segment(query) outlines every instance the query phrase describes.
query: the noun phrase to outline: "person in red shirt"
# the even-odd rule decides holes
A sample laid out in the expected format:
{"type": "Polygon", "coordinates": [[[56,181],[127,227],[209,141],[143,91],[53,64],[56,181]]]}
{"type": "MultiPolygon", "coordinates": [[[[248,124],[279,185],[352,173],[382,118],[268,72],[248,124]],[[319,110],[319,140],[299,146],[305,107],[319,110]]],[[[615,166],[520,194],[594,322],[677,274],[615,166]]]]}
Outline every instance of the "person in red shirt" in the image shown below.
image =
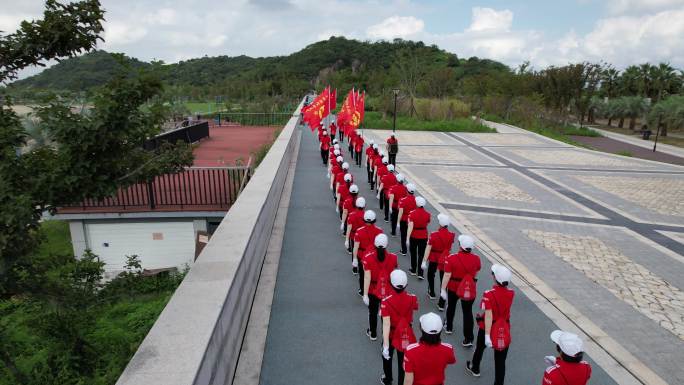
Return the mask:
{"type": "Polygon", "coordinates": [[[348,173],[349,167],[349,162],[343,162],[340,168],[337,172],[332,175],[331,182],[331,187],[334,200],[337,202],[337,186],[344,183],[344,176],[348,173]]]}
{"type": "MultiPolygon", "coordinates": [[[[398,207],[399,228],[401,237],[400,247],[401,249],[400,253],[403,255],[407,255],[407,243],[408,217],[411,211],[416,208],[415,193],[416,187],[411,183],[406,184],[408,195],[399,200],[398,207]]],[[[396,225],[395,227],[395,233],[396,231],[396,225]]]]}
{"type": "Polygon", "coordinates": [[[320,146],[321,154],[324,166],[327,166],[330,146],[331,141],[329,135],[328,137],[325,130],[323,131],[324,135],[321,137],[320,142],[320,146]]]}
{"type": "Polygon", "coordinates": [[[378,160],[376,160],[374,172],[374,186],[377,190],[382,177],[387,173],[388,158],[380,151],[378,160]]]}
{"type": "Polygon", "coordinates": [[[350,134],[349,133],[348,144],[348,150],[352,155],[352,159],[353,157],[353,145],[357,134],[356,130],[352,130],[350,134]]]}
{"type": "Polygon", "coordinates": [[[355,205],[355,210],[351,210],[348,215],[346,220],[345,237],[345,246],[349,254],[352,254],[353,249],[355,232],[364,225],[364,210],[366,203],[365,198],[361,197],[356,198],[355,205]]]}
{"type": "Polygon", "coordinates": [[[380,207],[384,209],[384,221],[389,223],[389,191],[392,187],[398,183],[395,173],[395,169],[393,165],[388,165],[387,167],[388,173],[383,176],[378,190],[379,198],[382,202],[380,207]]]}
{"type": "Polygon", "coordinates": [[[389,197],[388,202],[388,207],[390,207],[391,219],[391,235],[396,237],[396,231],[398,222],[399,214],[399,201],[408,195],[408,191],[406,185],[408,182],[403,175],[400,173],[396,175],[397,183],[388,190],[389,197]]]}
{"type": "Polygon", "coordinates": [[[394,293],[382,300],[381,304],[380,313],[382,319],[383,341],[383,347],[382,351],[383,361],[383,374],[380,381],[384,384],[391,384],[393,379],[392,372],[392,359],[395,349],[397,354],[398,372],[398,384],[403,384],[404,380],[403,360],[404,352],[409,345],[415,343],[416,339],[412,328],[414,311],[418,309],[418,300],[416,296],[406,292],[407,281],[407,276],[405,272],[397,269],[391,272],[390,276],[390,280],[394,293]]]}
{"type": "Polygon", "coordinates": [[[368,307],[369,315],[369,327],[366,331],[366,335],[374,342],[377,338],[377,330],[378,314],[381,301],[391,294],[390,273],[398,267],[397,258],[396,254],[387,251],[388,237],[381,233],[375,236],[374,243],[375,248],[367,251],[362,260],[364,272],[363,302],[368,307]]]}
{"type": "Polygon", "coordinates": [[[468,235],[462,235],[458,237],[459,245],[459,249],[458,253],[447,256],[445,260],[444,275],[441,287],[439,305],[443,310],[444,306],[444,301],[447,301],[446,324],[446,333],[451,334],[453,330],[453,321],[457,303],[460,299],[463,315],[463,333],[464,339],[461,346],[468,347],[472,347],[474,338],[473,331],[474,322],[473,317],[472,308],[477,292],[476,285],[477,279],[477,275],[481,269],[481,262],[479,256],[473,253],[474,243],[473,238],[468,235]],[[463,299],[458,296],[457,291],[462,280],[467,277],[472,280],[473,286],[469,289],[472,299],[468,299],[467,292],[463,299]]]}
{"type": "Polygon", "coordinates": [[[342,205],[341,216],[341,224],[340,228],[343,236],[347,233],[347,219],[349,214],[353,211],[358,194],[358,187],[356,184],[352,184],[348,190],[349,193],[343,201],[342,205]]]}
{"type": "Polygon", "coordinates": [[[357,166],[361,167],[362,157],[363,148],[364,144],[364,140],[362,136],[359,135],[356,142],[354,146],[355,156],[355,158],[357,166]]]}
{"type": "Polygon", "coordinates": [[[367,252],[372,250],[375,237],[384,231],[382,229],[375,225],[376,219],[376,213],[372,210],[367,210],[364,214],[364,225],[357,229],[354,235],[354,242],[352,256],[352,272],[359,275],[359,287],[358,294],[362,297],[364,286],[364,278],[363,265],[359,263],[359,259],[363,257],[367,252]]]}
{"type": "Polygon", "coordinates": [[[342,218],[344,201],[351,195],[349,190],[351,186],[353,181],[353,177],[350,173],[346,173],[343,177],[343,183],[337,183],[336,200],[336,211],[339,215],[341,220],[342,218]]]}
{"type": "Polygon", "coordinates": [[[572,333],[566,332],[559,330],[555,330],[550,337],[555,344],[559,356],[546,356],[545,360],[549,366],[545,371],[542,380],[542,385],[586,385],[591,377],[592,369],[590,364],[583,360],[583,343],[579,336],[572,333]]]}
{"type": "Polygon", "coordinates": [[[335,137],[337,133],[337,127],[335,123],[333,122],[331,122],[329,127],[330,131],[331,138],[336,140],[335,137]]]}
{"type": "MultiPolygon", "coordinates": [[[[501,265],[496,264],[492,266],[492,273],[495,283],[492,289],[485,292],[481,301],[481,308],[485,314],[479,314],[477,318],[479,328],[475,350],[471,361],[466,362],[466,371],[476,377],[480,377],[480,364],[485,348],[494,346],[491,337],[492,327],[499,319],[510,326],[510,312],[514,297],[514,291],[507,288],[511,278],[511,273],[509,269],[501,265]]],[[[494,349],[495,377],[494,385],[503,385],[505,376],[505,362],[507,355],[508,347],[501,349],[494,349]]]]}
{"type": "MultiPolygon", "coordinates": [[[[449,230],[450,219],[447,215],[441,213],[437,216],[440,227],[437,231],[431,233],[428,239],[428,243],[426,247],[422,264],[423,271],[427,268],[428,288],[428,297],[433,300],[436,299],[434,287],[434,279],[439,263],[443,263],[445,257],[449,255],[455,238],[455,233],[449,230]]],[[[440,270],[440,284],[442,281],[443,274],[440,270]]]]}
{"type": "Polygon", "coordinates": [[[377,167],[376,172],[376,181],[375,181],[377,193],[376,197],[379,201],[379,206],[382,211],[384,208],[384,199],[382,194],[381,187],[383,177],[390,173],[394,170],[393,166],[388,166],[388,161],[386,157],[382,157],[382,163],[377,167]],[[392,171],[389,171],[391,167],[392,171]]]}
{"type": "Polygon", "coordinates": [[[426,202],[423,197],[415,197],[416,209],[412,210],[408,217],[408,227],[407,232],[408,240],[407,242],[411,257],[411,268],[408,272],[412,275],[417,275],[420,280],[424,280],[422,265],[422,261],[427,243],[428,233],[427,228],[432,216],[428,211],[424,209],[426,202]]]}
{"type": "Polygon", "coordinates": [[[425,385],[446,384],[445,373],[447,365],[456,363],[456,359],[453,347],[449,344],[441,342],[441,338],[440,334],[442,327],[442,321],[438,314],[432,313],[428,313],[421,316],[419,320],[422,334],[418,343],[412,344],[408,346],[404,354],[404,361],[403,365],[405,373],[405,379],[403,385],[425,385]]]}
{"type": "Polygon", "coordinates": [[[398,152],[398,141],[394,134],[393,134],[386,140],[387,146],[387,151],[389,159],[390,164],[397,166],[396,165],[396,156],[398,152]]]}
{"type": "Polygon", "coordinates": [[[373,191],[375,182],[375,176],[376,168],[381,162],[382,156],[381,156],[379,151],[377,145],[374,145],[374,153],[370,160],[370,178],[369,183],[371,191],[373,191]]]}

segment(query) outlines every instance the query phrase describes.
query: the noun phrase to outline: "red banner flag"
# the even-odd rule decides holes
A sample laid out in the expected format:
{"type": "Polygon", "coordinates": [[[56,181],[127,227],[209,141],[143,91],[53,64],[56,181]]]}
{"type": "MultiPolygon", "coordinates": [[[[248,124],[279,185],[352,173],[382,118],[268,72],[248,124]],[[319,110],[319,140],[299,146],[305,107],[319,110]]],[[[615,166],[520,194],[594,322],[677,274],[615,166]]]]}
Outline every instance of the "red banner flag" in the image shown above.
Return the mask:
{"type": "Polygon", "coordinates": [[[309,107],[304,114],[304,120],[309,126],[312,131],[318,128],[321,124],[321,120],[327,116],[330,112],[330,105],[329,101],[330,95],[330,90],[327,86],[326,89],[311,103],[309,107]]]}

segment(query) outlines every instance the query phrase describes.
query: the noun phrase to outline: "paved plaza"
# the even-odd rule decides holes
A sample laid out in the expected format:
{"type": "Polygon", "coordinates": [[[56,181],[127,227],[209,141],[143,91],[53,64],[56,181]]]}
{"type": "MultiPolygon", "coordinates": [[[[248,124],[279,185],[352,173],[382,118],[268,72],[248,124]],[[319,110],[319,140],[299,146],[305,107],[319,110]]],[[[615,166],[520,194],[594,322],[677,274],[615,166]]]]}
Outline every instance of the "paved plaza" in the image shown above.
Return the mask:
{"type": "MultiPolygon", "coordinates": [[[[498,134],[427,133],[402,131],[397,133],[400,143],[399,167],[438,210],[450,212],[461,230],[474,234],[480,242],[485,257],[506,263],[514,269],[525,294],[535,299],[542,310],[557,323],[569,322],[590,341],[588,352],[602,357],[601,362],[620,384],[630,382],[653,384],[684,384],[684,251],[684,167],[580,149],[502,124],[498,134]],[[437,147],[443,159],[429,152],[437,147]]],[[[366,130],[365,137],[384,142],[388,131],[366,130]]]]}

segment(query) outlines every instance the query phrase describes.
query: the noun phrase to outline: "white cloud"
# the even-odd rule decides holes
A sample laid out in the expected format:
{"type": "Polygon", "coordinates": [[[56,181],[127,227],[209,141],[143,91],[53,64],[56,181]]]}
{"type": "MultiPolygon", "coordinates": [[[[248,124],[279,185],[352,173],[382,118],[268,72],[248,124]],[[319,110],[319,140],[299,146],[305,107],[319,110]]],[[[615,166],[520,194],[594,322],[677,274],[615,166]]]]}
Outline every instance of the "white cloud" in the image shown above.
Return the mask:
{"type": "Polygon", "coordinates": [[[406,17],[396,16],[392,16],[382,21],[381,23],[370,26],[366,31],[367,35],[371,38],[376,39],[382,39],[405,38],[423,31],[424,27],[424,21],[411,16],[406,17]]]}
{"type": "Polygon", "coordinates": [[[473,7],[472,10],[472,20],[468,31],[472,32],[489,31],[508,31],[512,25],[513,19],[513,12],[509,10],[498,11],[490,8],[473,7]]]}
{"type": "Polygon", "coordinates": [[[113,47],[131,44],[141,40],[148,33],[147,29],[139,25],[124,23],[113,21],[105,23],[105,29],[104,38],[106,46],[113,47]]]}
{"type": "Polygon", "coordinates": [[[680,6],[684,6],[684,0],[608,0],[606,3],[610,12],[614,13],[622,13],[652,11],[658,11],[666,9],[671,9],[680,6]]]}

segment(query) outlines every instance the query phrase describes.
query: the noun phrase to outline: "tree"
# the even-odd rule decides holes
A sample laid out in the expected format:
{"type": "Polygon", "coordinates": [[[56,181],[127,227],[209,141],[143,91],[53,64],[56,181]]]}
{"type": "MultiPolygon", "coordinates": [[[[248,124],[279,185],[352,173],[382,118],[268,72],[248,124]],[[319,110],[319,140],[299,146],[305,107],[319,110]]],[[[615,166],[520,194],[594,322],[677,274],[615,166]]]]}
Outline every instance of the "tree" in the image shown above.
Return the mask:
{"type": "Polygon", "coordinates": [[[679,88],[679,79],[673,67],[666,63],[661,63],[656,67],[652,67],[651,71],[653,86],[655,93],[655,98],[654,102],[656,103],[662,100],[668,94],[679,88]]]}
{"type": "Polygon", "coordinates": [[[394,67],[400,79],[402,89],[409,99],[409,115],[413,116],[416,111],[415,106],[415,100],[417,93],[418,84],[421,82],[423,73],[418,61],[418,57],[414,51],[406,49],[397,51],[395,58],[394,67]]]}

